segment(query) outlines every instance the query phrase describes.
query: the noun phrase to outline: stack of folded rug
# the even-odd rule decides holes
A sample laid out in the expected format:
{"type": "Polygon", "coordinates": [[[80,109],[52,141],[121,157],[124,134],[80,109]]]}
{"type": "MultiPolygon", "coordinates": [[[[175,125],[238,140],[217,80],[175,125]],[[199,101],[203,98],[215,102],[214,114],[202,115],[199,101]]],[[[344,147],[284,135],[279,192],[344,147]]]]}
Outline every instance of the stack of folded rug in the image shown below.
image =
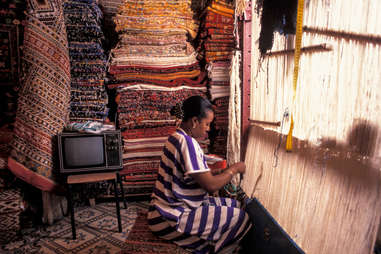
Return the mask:
{"type": "Polygon", "coordinates": [[[201,39],[203,40],[200,46],[201,51],[203,51],[203,55],[208,63],[218,61],[227,61],[231,60],[232,56],[232,51],[235,45],[233,30],[234,30],[234,7],[232,1],[226,0],[213,0],[207,8],[206,8],[201,26],[201,39]]]}
{"type": "Polygon", "coordinates": [[[204,12],[203,21],[202,19],[200,38],[201,36],[201,42],[198,48],[200,55],[204,57],[208,74],[209,81],[208,85],[210,98],[215,105],[215,117],[211,152],[218,155],[226,156],[227,147],[228,119],[228,112],[230,89],[230,61],[232,57],[235,43],[234,34],[234,8],[232,1],[224,0],[213,0],[204,12]]]}
{"type": "Polygon", "coordinates": [[[156,175],[163,146],[166,141],[168,135],[174,132],[179,122],[175,117],[170,115],[171,108],[188,97],[194,95],[202,95],[201,89],[190,89],[180,87],[174,88],[168,88],[164,87],[160,88],[149,85],[142,85],[119,89],[120,99],[118,110],[119,119],[118,123],[123,132],[122,132],[124,143],[124,152],[123,156],[124,168],[122,172],[129,193],[134,192],[142,192],[141,188],[147,188],[152,187],[156,179],[156,175]]]}
{"type": "Polygon", "coordinates": [[[118,12],[113,19],[115,23],[116,30],[119,34],[119,42],[111,51],[111,58],[109,70],[108,88],[116,90],[118,107],[118,126],[122,131],[124,146],[123,162],[124,166],[122,173],[124,183],[124,188],[128,194],[150,194],[156,177],[163,146],[169,134],[174,132],[180,121],[170,114],[171,108],[192,95],[206,96],[206,73],[201,70],[194,49],[189,40],[193,40],[196,36],[198,29],[198,24],[193,18],[193,13],[190,7],[192,0],[180,0],[176,1],[164,0],[147,0],[135,1],[127,0],[119,8],[118,12]]]}
{"type": "Polygon", "coordinates": [[[228,115],[229,101],[229,97],[223,97],[216,99],[214,102],[216,106],[215,109],[215,118],[214,122],[215,128],[215,136],[213,142],[212,148],[213,154],[219,155],[225,158],[226,158],[227,150],[228,123],[229,122],[228,115]]]}
{"type": "MultiPolygon", "coordinates": [[[[70,101],[70,62],[68,50],[67,36],[63,11],[63,2],[59,1],[39,1],[26,1],[28,7],[23,22],[23,30],[22,65],[20,79],[20,87],[18,94],[17,108],[12,141],[12,148],[8,162],[8,166],[15,175],[27,183],[43,191],[51,192],[59,188],[56,179],[57,175],[54,170],[56,158],[56,142],[55,136],[62,131],[68,120],[70,101]]],[[[50,214],[43,218],[51,224],[53,217],[61,215],[58,208],[54,215],[50,214]]],[[[27,201],[36,204],[38,197],[31,195],[27,201]]]]}
{"type": "Polygon", "coordinates": [[[69,46],[69,51],[71,66],[71,85],[70,122],[100,121],[104,121],[107,115],[107,94],[105,88],[104,81],[106,73],[106,67],[107,61],[102,44],[104,37],[101,26],[102,18],[102,12],[97,4],[96,0],[71,0],[65,2],[64,7],[65,22],[69,46]]]}

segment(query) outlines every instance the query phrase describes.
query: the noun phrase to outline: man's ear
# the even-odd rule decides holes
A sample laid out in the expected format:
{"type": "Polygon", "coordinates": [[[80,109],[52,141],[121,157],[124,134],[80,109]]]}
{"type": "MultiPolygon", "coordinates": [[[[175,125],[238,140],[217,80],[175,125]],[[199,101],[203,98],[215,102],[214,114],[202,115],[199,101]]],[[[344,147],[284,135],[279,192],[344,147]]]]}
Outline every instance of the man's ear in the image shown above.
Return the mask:
{"type": "Polygon", "coordinates": [[[196,128],[196,127],[199,122],[198,118],[195,116],[196,117],[192,117],[192,128],[196,128]]]}

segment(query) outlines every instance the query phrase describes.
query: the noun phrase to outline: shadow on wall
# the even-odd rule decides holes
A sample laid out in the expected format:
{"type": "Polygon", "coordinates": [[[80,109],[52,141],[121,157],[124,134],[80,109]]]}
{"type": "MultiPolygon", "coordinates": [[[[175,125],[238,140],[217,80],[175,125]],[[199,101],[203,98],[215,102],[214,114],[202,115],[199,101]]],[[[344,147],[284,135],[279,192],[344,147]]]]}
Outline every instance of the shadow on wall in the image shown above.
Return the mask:
{"type": "MultiPolygon", "coordinates": [[[[367,121],[359,119],[355,119],[354,122],[353,127],[347,138],[348,144],[353,151],[363,156],[374,157],[377,143],[378,131],[378,126],[371,124],[367,121]]],[[[375,253],[381,253],[381,225],[379,222],[378,230],[375,247],[375,253]]]]}
{"type": "Polygon", "coordinates": [[[352,126],[351,130],[347,136],[347,141],[340,144],[333,138],[323,138],[322,142],[319,148],[326,148],[330,149],[335,148],[341,151],[353,152],[358,155],[371,157],[374,155],[375,151],[378,134],[378,127],[366,120],[359,119],[355,119],[352,126]]]}
{"type": "Polygon", "coordinates": [[[359,119],[354,119],[350,130],[345,141],[339,142],[334,139],[325,138],[319,147],[311,149],[313,161],[318,165],[328,167],[332,169],[338,174],[351,178],[351,181],[361,182],[368,187],[373,184],[378,185],[378,181],[374,180],[380,178],[378,161],[375,157],[374,158],[377,145],[378,127],[367,120],[359,119]]]}
{"type": "Polygon", "coordinates": [[[359,119],[355,119],[354,122],[353,127],[351,131],[348,136],[348,144],[353,151],[358,153],[363,156],[370,156],[370,157],[374,155],[378,133],[378,127],[371,124],[367,121],[359,119]]]}
{"type": "MultiPolygon", "coordinates": [[[[311,167],[331,169],[334,174],[347,177],[358,183],[362,182],[365,186],[370,185],[369,181],[377,185],[379,182],[374,180],[381,177],[379,170],[379,162],[381,159],[376,157],[378,146],[378,126],[369,122],[369,120],[359,119],[354,119],[345,141],[339,141],[334,138],[324,137],[318,146],[311,144],[307,141],[293,138],[293,148],[292,153],[287,153],[284,149],[286,145],[286,137],[284,134],[279,145],[279,133],[271,130],[265,130],[260,125],[251,126],[250,134],[242,140],[249,143],[250,136],[256,140],[253,144],[256,147],[261,146],[260,151],[267,150],[262,146],[268,143],[273,148],[275,159],[280,167],[287,166],[289,162],[297,157],[302,160],[306,160],[311,167]],[[280,148],[278,153],[277,148],[280,148]]],[[[271,160],[270,156],[266,156],[267,160],[271,160]]],[[[250,153],[249,158],[254,157],[250,153]]],[[[256,160],[259,164],[261,159],[256,160]]],[[[247,155],[245,152],[245,159],[247,155]]],[[[299,166],[294,167],[299,168],[299,166]]]]}

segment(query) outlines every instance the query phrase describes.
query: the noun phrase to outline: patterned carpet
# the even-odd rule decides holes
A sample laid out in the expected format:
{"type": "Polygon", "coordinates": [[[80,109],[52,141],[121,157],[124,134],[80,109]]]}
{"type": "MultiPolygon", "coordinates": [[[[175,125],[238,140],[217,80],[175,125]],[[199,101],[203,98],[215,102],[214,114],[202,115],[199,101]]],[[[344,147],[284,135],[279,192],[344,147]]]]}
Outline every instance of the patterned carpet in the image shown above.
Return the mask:
{"type": "Polygon", "coordinates": [[[78,253],[119,253],[130,248],[130,244],[126,240],[135,222],[137,215],[148,210],[148,201],[136,202],[128,202],[128,209],[121,209],[122,225],[123,229],[123,233],[118,233],[115,205],[113,202],[96,204],[94,207],[82,207],[76,208],[75,213],[77,228],[77,240],[72,240],[70,217],[68,216],[51,226],[47,226],[36,229],[22,235],[19,232],[20,197],[18,190],[0,190],[0,226],[3,230],[0,231],[0,253],[37,253],[41,254],[78,253]]]}
{"type": "Polygon", "coordinates": [[[120,253],[123,254],[138,254],[142,253],[163,254],[189,254],[191,253],[168,241],[159,238],[153,235],[153,234],[148,227],[147,214],[147,210],[139,210],[138,215],[136,219],[133,227],[127,238],[126,242],[130,244],[120,253]]]}
{"type": "Polygon", "coordinates": [[[18,216],[21,210],[20,207],[20,202],[19,204],[20,199],[19,192],[15,190],[11,190],[3,191],[0,190],[0,227],[5,230],[0,230],[0,244],[2,245],[16,240],[17,236],[16,234],[18,230],[19,224],[19,220],[18,216]]]}

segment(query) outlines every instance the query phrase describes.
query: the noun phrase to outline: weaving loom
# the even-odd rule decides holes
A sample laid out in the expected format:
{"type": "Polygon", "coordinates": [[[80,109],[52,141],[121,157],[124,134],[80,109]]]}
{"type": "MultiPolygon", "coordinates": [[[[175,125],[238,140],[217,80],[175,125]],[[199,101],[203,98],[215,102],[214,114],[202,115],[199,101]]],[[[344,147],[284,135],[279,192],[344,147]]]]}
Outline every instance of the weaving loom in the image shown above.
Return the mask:
{"type": "MultiPolygon", "coordinates": [[[[246,163],[250,166],[245,175],[243,187],[248,194],[256,197],[290,235],[300,247],[308,253],[372,253],[378,230],[380,217],[380,173],[379,169],[380,147],[379,123],[380,119],[379,88],[380,76],[374,67],[380,64],[379,36],[381,31],[379,26],[362,26],[360,20],[367,19],[369,24],[377,24],[375,13],[379,6],[379,2],[365,1],[359,6],[356,1],[320,1],[307,3],[304,7],[303,30],[303,46],[312,48],[323,43],[329,45],[329,49],[313,50],[301,54],[298,84],[295,88],[293,80],[293,59],[286,51],[293,42],[279,33],[274,34],[272,49],[276,52],[284,52],[276,55],[267,55],[261,60],[261,51],[253,46],[251,58],[260,63],[251,65],[251,74],[256,76],[250,85],[251,103],[250,117],[256,125],[251,127],[249,136],[246,163]],[[285,135],[291,122],[287,116],[291,111],[295,121],[293,134],[293,149],[291,153],[285,153],[285,135]]],[[[260,18],[253,5],[252,14],[252,42],[257,42],[261,34],[254,28],[260,25],[260,18]]]]}

